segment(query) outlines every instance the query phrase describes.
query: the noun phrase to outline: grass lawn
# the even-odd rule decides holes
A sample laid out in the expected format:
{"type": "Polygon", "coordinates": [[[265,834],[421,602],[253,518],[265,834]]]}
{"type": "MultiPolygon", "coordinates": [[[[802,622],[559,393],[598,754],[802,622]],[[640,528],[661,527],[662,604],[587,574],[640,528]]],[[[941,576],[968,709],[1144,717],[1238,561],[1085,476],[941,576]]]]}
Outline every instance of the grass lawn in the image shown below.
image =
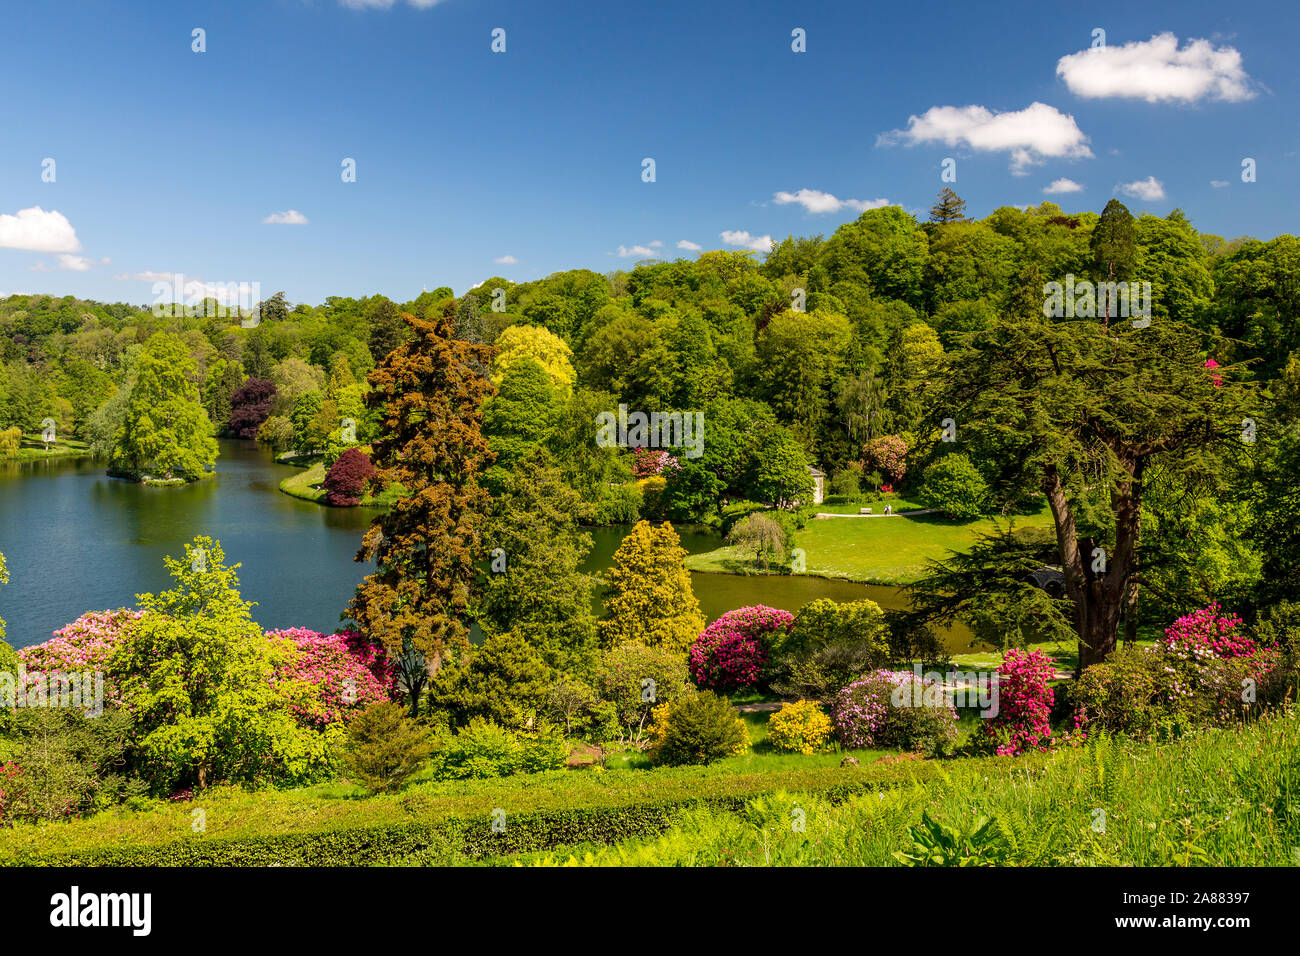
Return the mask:
{"type": "Polygon", "coordinates": [[[325,492],[320,486],[326,475],[323,463],[318,460],[305,470],[292,475],[280,482],[279,489],[283,492],[297,498],[310,501],[318,502],[325,497],[325,492]]]}
{"type": "MultiPolygon", "coordinates": [[[[849,518],[809,519],[804,530],[795,533],[794,544],[805,552],[806,573],[824,577],[845,579],[863,583],[896,586],[913,582],[921,576],[929,560],[945,558],[949,551],[967,551],[977,536],[994,530],[994,519],[960,522],[931,514],[911,517],[849,518]]],[[[686,557],[686,568],[695,571],[728,573],[761,573],[733,547],[726,546],[710,552],[686,557]]],[[[1018,526],[1049,526],[1051,516],[1045,505],[1032,513],[1017,516],[1013,519],[1018,526]]],[[[832,506],[823,510],[855,515],[859,506],[832,506]]]]}
{"type": "Polygon", "coordinates": [[[88,443],[76,440],[59,440],[47,451],[39,435],[24,435],[18,454],[5,460],[16,461],[33,461],[64,457],[89,457],[91,453],[88,443]]]}

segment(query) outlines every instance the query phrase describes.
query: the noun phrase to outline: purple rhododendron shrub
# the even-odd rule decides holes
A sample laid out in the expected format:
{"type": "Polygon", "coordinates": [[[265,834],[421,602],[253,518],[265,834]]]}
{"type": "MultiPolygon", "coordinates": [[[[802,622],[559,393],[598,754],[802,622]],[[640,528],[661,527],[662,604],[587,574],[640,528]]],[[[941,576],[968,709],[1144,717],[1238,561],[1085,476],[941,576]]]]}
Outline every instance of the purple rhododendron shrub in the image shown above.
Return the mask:
{"type": "Polygon", "coordinates": [[[395,679],[394,670],[382,649],[369,644],[354,631],[344,630],[327,636],[303,627],[266,631],[267,638],[289,640],[296,652],[294,659],[276,671],[276,681],[302,681],[319,688],[319,694],[311,698],[308,705],[294,704],[292,708],[300,720],[321,726],[346,719],[353,712],[371,704],[392,699],[395,679]]]}
{"type": "Polygon", "coordinates": [[[699,688],[723,692],[754,687],[758,684],[771,647],[778,632],[788,631],[793,624],[793,615],[789,612],[761,605],[755,605],[729,611],[703,630],[689,649],[689,666],[692,679],[699,688]]]}

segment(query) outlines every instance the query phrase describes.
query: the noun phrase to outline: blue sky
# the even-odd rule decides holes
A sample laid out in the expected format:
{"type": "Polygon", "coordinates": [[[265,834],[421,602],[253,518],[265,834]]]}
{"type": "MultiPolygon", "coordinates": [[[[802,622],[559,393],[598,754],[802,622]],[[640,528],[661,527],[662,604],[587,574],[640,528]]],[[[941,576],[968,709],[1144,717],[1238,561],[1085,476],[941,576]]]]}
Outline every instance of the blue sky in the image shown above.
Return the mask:
{"type": "Polygon", "coordinates": [[[957,161],[957,188],[972,215],[1052,199],[1068,211],[1099,209],[1117,192],[1135,213],[1182,208],[1200,229],[1228,236],[1294,233],[1300,204],[1300,19],[1292,2],[1230,3],[1194,1],[1077,4],[658,2],[644,4],[468,0],[228,0],[218,3],[82,0],[27,5],[11,1],[3,11],[4,54],[0,58],[0,293],[39,292],[147,304],[157,278],[176,272],[211,282],[257,282],[264,294],[283,288],[292,302],[380,292],[400,301],[442,284],[460,291],[493,274],[522,282],[567,268],[627,268],[646,255],[694,255],[681,241],[707,248],[764,247],[764,238],[831,232],[868,205],[887,200],[923,216],[940,188],[943,159],[957,161]],[[506,52],[491,52],[492,29],[506,30],[506,52]],[[1062,178],[1083,188],[1071,193],[1043,193],[1062,178]],[[356,160],[357,182],[342,182],[341,162],[356,160]],[[791,51],[794,28],[806,30],[806,53],[791,51]],[[1106,49],[1089,53],[1095,27],[1106,30],[1106,49]],[[1241,182],[1245,157],[1256,160],[1256,182],[1241,182]],[[305,224],[263,222],[292,209],[305,224]],[[644,157],[655,159],[656,182],[641,180],[644,157]],[[194,28],[205,30],[206,53],[192,52],[194,28]],[[41,181],[44,159],[54,159],[55,182],[41,181]]]}

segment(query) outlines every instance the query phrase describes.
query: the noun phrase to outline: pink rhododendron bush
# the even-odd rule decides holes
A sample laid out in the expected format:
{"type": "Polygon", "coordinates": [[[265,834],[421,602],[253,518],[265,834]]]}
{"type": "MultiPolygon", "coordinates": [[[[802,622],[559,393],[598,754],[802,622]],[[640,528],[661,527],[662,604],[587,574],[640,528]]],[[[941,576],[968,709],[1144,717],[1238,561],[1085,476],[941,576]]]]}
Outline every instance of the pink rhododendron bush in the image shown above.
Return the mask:
{"type": "Polygon", "coordinates": [[[1177,618],[1165,631],[1163,640],[1152,648],[1128,648],[1113,653],[1106,661],[1088,668],[1073,688],[1076,725],[1085,732],[1098,728],[1139,738],[1168,735],[1190,727],[1229,724],[1280,702],[1285,697],[1287,681],[1281,653],[1275,648],[1263,647],[1246,634],[1240,617],[1222,613],[1216,604],[1177,618]]]}
{"type": "MultiPolygon", "coordinates": [[[[54,672],[69,673],[97,672],[107,674],[112,653],[130,627],[143,616],[143,611],[119,610],[86,612],[75,621],[54,632],[51,640],[18,650],[18,658],[29,676],[54,672]]],[[[105,676],[104,703],[114,705],[121,703],[120,693],[111,677],[105,676]]]]}
{"type": "Polygon", "coordinates": [[[789,612],[761,605],[755,605],[729,611],[702,631],[689,650],[689,667],[693,681],[702,689],[724,692],[755,687],[760,683],[770,650],[779,633],[789,631],[795,618],[789,612]]]}
{"type": "MultiPolygon", "coordinates": [[[[364,641],[356,632],[348,630],[326,635],[302,627],[267,631],[266,637],[286,642],[291,651],[288,661],[276,671],[275,682],[300,682],[308,692],[294,695],[293,711],[302,722],[319,727],[345,719],[347,715],[370,704],[390,699],[395,680],[394,671],[384,652],[364,641]]],[[[110,669],[111,655],[130,627],[144,615],[145,611],[121,610],[88,612],[55,633],[52,640],[19,650],[19,659],[29,675],[52,672],[77,673],[89,671],[105,673],[104,696],[105,704],[116,705],[122,702],[110,669]]]]}
{"type": "Polygon", "coordinates": [[[1012,649],[1007,651],[998,670],[996,714],[982,723],[984,734],[993,740],[999,756],[1013,756],[1036,750],[1047,750],[1052,743],[1051,714],[1055,693],[1048,683],[1055,677],[1056,661],[1041,652],[1012,649]]]}
{"type": "Polygon", "coordinates": [[[266,631],[268,638],[288,640],[296,652],[291,661],[277,671],[275,681],[300,681],[317,688],[319,692],[307,696],[304,703],[296,703],[291,707],[302,721],[320,726],[343,720],[351,713],[371,704],[391,699],[395,673],[384,652],[365,642],[355,631],[347,630],[327,635],[304,628],[266,631]]]}
{"type": "Polygon", "coordinates": [[[849,684],[837,693],[832,709],[832,719],[840,744],[847,749],[870,748],[892,748],[936,754],[946,752],[958,736],[958,716],[942,684],[911,672],[878,669],[849,684]]]}

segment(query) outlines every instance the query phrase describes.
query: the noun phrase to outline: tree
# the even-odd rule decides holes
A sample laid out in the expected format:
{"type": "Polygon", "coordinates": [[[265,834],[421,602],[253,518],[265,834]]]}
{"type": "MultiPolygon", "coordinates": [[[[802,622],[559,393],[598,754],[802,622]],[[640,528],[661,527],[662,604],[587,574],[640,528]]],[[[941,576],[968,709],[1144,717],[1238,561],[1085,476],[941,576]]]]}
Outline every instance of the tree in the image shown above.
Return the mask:
{"type": "Polygon", "coordinates": [[[516,632],[538,652],[549,667],[569,673],[586,673],[594,662],[596,639],[591,580],[579,570],[591,547],[591,538],[578,527],[579,496],[564,483],[558,470],[541,453],[525,458],[494,500],[483,529],[483,546],[490,566],[476,592],[474,616],[488,633],[516,632]]]}
{"type": "MultiPolygon", "coordinates": [[[[1137,259],[1136,232],[1134,219],[1127,207],[1113,197],[1107,204],[1092,232],[1089,247],[1095,274],[1107,282],[1113,282],[1118,278],[1126,281],[1132,274],[1137,259]]],[[[1105,296],[1104,326],[1109,325],[1111,303],[1112,296],[1105,296]]]]}
{"type": "Polygon", "coordinates": [[[532,449],[546,442],[554,420],[559,413],[561,397],[557,394],[551,379],[538,361],[528,355],[518,356],[496,380],[499,391],[483,404],[483,430],[500,468],[510,468],[532,449]]]}
{"type": "Polygon", "coordinates": [[[953,453],[943,457],[929,466],[924,472],[920,489],[921,500],[929,507],[936,509],[952,519],[965,520],[976,518],[988,509],[988,488],[982,476],[965,454],[953,453]]]}
{"type": "Polygon", "coordinates": [[[349,726],[345,762],[349,770],[372,792],[381,793],[399,791],[433,751],[433,740],[428,730],[408,718],[399,704],[384,702],[371,705],[353,718],[349,726]]]}
{"type": "Polygon", "coordinates": [[[809,467],[808,457],[801,442],[785,428],[773,425],[758,437],[754,451],[749,458],[743,485],[746,496],[771,507],[790,507],[794,502],[807,500],[813,491],[814,483],[809,467]]]}
{"type": "Polygon", "coordinates": [[[513,631],[488,636],[483,644],[453,666],[442,669],[432,681],[431,702],[436,709],[447,714],[453,728],[465,727],[476,718],[490,720],[512,731],[520,731],[533,728],[555,674],[521,635],[513,631]]]}
{"type": "Polygon", "coordinates": [[[765,570],[771,560],[781,561],[787,551],[787,535],[785,529],[776,521],[766,515],[755,513],[747,516],[736,523],[727,534],[726,539],[727,544],[740,550],[752,552],[755,562],[765,570]]]}
{"type": "Polygon", "coordinates": [[[208,418],[191,378],[195,365],[177,338],[159,332],[149,339],[137,365],[137,377],[130,393],[122,426],[116,432],[110,460],[110,470],[140,476],[148,474],[168,479],[195,480],[212,466],[217,456],[217,448],[208,418]]]}
{"type": "Polygon", "coordinates": [[[168,591],[139,595],[143,615],[111,651],[109,672],[119,680],[123,703],[134,719],[133,746],[146,776],[160,789],[196,784],[200,789],[221,780],[251,783],[265,777],[303,783],[328,766],[328,747],[324,737],[298,725],[290,709],[300,688],[276,683],[272,676],[291,654],[287,642],[268,640],[250,617],[251,604],[240,598],[236,564],[227,567],[221,543],[200,535],[185,547],[184,560],[164,559],[176,587],[168,591]]]}
{"type": "Polygon", "coordinates": [[[990,497],[1007,505],[1023,500],[1026,479],[1032,479],[1051,507],[1056,537],[1056,564],[1063,568],[1066,592],[1073,605],[1081,668],[1104,659],[1115,646],[1121,610],[1135,599],[1141,523],[1148,470],[1157,466],[1187,488],[1211,489],[1222,485],[1226,464],[1241,447],[1242,419],[1248,416],[1251,392],[1233,365],[1212,370],[1222,383],[1216,385],[1200,351],[1199,337],[1184,325],[1167,320],[1139,330],[1123,324],[1112,328],[1091,321],[1048,322],[1039,317],[1027,320],[1007,319],[972,337],[968,345],[949,357],[947,373],[930,403],[957,424],[956,438],[963,446],[985,448],[984,474],[992,475],[990,497]]]}
{"type": "Polygon", "coordinates": [[[641,520],[623,540],[613,557],[613,565],[606,577],[611,594],[606,603],[606,617],[598,624],[606,648],[632,642],[658,648],[683,656],[706,622],[693,593],[689,574],[681,564],[687,552],[680,545],[680,538],[668,521],[657,527],[641,520]]]}
{"type": "Polygon", "coordinates": [[[771,654],[772,668],[771,686],[780,693],[800,698],[827,701],[852,680],[885,664],[889,654],[888,631],[883,610],[871,600],[841,603],[826,599],[819,599],[802,606],[795,615],[792,629],[774,631],[775,639],[771,654]]]}
{"type": "MultiPolygon", "coordinates": [[[[491,361],[492,349],[452,339],[451,307],[433,321],[402,315],[412,337],[389,353],[369,377],[368,406],[382,409],[381,436],[373,445],[378,482],[386,487],[399,483],[409,494],[397,499],[389,510],[373,519],[356,560],[376,562],[376,571],[364,579],[346,611],[369,639],[384,646],[391,658],[415,663],[405,671],[412,677],[420,665],[435,671],[445,660],[468,647],[467,609],[480,545],[480,522],[490,500],[477,481],[493,456],[480,432],[482,404],[492,387],[469,363],[491,361]]],[[[418,710],[418,690],[407,683],[412,713],[418,710]]]]}
{"type": "Polygon", "coordinates": [[[326,493],[325,502],[330,505],[344,507],[357,505],[376,474],[376,470],[370,460],[360,448],[353,447],[345,450],[330,468],[323,482],[326,493]]]}
{"type": "Polygon", "coordinates": [[[227,430],[234,437],[244,439],[256,438],[258,431],[269,416],[276,393],[276,385],[267,379],[250,378],[239,387],[230,397],[230,416],[227,430]]]}
{"type": "Polygon", "coordinates": [[[964,213],[966,204],[951,188],[945,187],[938,195],[937,201],[930,211],[930,221],[942,225],[966,221],[966,217],[964,213]]]}
{"type": "Polygon", "coordinates": [[[567,398],[575,378],[575,373],[571,362],[572,352],[562,338],[545,328],[534,325],[521,324],[507,327],[498,338],[496,344],[499,351],[493,363],[491,376],[493,384],[500,388],[507,372],[517,363],[526,358],[532,358],[543,369],[560,395],[567,398]]]}

